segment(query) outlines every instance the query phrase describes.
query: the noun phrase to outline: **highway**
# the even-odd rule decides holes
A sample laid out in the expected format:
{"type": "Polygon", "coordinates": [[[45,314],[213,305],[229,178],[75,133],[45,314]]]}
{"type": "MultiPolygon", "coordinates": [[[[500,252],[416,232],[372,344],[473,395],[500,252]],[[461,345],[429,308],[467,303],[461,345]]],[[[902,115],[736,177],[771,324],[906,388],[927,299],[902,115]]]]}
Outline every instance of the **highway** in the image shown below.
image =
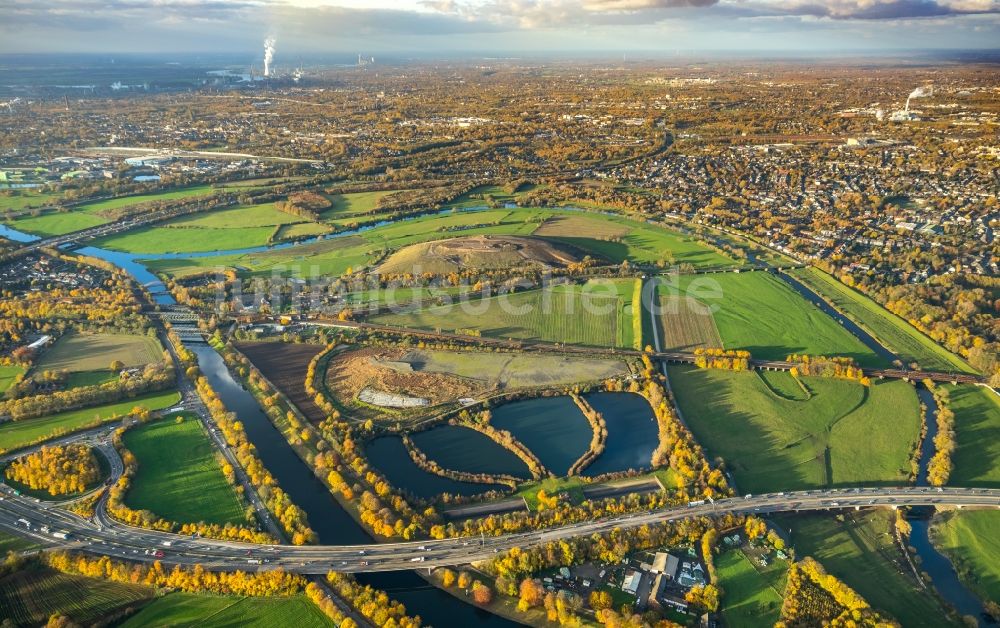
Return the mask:
{"type": "Polygon", "coordinates": [[[108,518],[100,507],[92,521],[62,510],[53,504],[17,495],[5,484],[0,489],[0,530],[56,546],[114,558],[148,562],[156,560],[159,551],[165,564],[199,565],[212,570],[265,570],[280,567],[288,571],[305,574],[322,574],[329,571],[354,572],[392,571],[460,564],[486,559],[514,547],[525,548],[563,539],[660,522],[725,514],[763,514],[785,512],[912,506],[1000,508],[1000,489],[908,487],[875,487],[787,492],[729,498],[601,519],[543,530],[483,538],[464,538],[361,545],[323,546],[260,545],[220,541],[130,527],[108,518]],[[56,532],[70,533],[66,540],[52,536],[56,532]]]}

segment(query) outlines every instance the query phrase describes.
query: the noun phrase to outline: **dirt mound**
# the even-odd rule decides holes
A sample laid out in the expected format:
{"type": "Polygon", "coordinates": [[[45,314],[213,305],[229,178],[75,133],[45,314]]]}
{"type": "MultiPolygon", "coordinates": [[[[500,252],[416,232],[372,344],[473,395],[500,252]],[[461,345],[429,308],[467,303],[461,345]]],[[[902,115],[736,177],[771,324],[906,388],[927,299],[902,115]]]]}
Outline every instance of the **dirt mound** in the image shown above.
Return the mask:
{"type": "Polygon", "coordinates": [[[537,238],[494,235],[478,235],[421,243],[406,247],[389,256],[376,270],[382,274],[398,274],[420,272],[443,274],[471,269],[478,270],[497,270],[530,267],[564,267],[581,261],[582,257],[567,247],[537,238]]]}

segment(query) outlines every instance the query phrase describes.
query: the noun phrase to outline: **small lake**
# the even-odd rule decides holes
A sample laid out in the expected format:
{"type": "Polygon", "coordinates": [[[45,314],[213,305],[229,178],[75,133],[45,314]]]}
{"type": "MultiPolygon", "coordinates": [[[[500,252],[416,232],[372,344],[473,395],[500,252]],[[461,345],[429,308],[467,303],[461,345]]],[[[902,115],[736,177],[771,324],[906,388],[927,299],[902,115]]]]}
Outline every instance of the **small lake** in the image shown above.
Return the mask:
{"type": "Polygon", "coordinates": [[[588,450],[592,435],[591,426],[569,396],[560,396],[517,401],[494,408],[492,423],[496,428],[509,431],[522,443],[534,453],[548,470],[559,476],[565,475],[574,462],[588,450]]]}
{"type": "Polygon", "coordinates": [[[658,444],[658,429],[652,409],[647,400],[638,394],[623,392],[602,392],[585,396],[587,402],[604,417],[607,427],[608,433],[604,452],[582,472],[583,476],[593,477],[613,472],[649,468],[652,454],[658,444]]]}
{"type": "Polygon", "coordinates": [[[430,458],[436,461],[442,468],[473,473],[504,474],[527,479],[531,477],[530,471],[525,463],[513,453],[495,442],[487,436],[469,428],[451,425],[444,425],[411,435],[416,446],[430,458]]]}
{"type": "Polygon", "coordinates": [[[422,498],[432,499],[444,493],[456,495],[475,495],[505,487],[489,484],[462,482],[427,472],[416,465],[409,456],[401,437],[393,435],[373,439],[365,447],[365,455],[375,469],[383,474],[391,484],[422,498]]]}

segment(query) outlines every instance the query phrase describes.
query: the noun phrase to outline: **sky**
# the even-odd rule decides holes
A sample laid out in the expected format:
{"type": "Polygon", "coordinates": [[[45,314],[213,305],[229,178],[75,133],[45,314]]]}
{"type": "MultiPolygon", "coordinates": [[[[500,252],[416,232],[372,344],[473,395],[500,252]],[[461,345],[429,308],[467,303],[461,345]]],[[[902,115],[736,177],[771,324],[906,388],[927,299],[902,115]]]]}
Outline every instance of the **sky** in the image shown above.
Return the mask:
{"type": "Polygon", "coordinates": [[[465,55],[498,56],[594,56],[631,54],[640,58],[711,52],[771,52],[807,56],[887,51],[1000,48],[1000,0],[0,0],[0,53],[231,53],[262,56],[262,42],[267,36],[276,39],[276,63],[283,54],[354,54],[441,58],[465,55]]]}

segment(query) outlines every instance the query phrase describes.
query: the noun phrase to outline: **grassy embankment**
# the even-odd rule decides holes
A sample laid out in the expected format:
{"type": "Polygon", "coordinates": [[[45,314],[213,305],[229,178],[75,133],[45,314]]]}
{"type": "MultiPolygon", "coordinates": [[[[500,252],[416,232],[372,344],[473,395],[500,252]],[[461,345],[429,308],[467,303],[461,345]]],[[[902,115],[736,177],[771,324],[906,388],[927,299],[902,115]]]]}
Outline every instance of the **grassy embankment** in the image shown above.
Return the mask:
{"type": "MultiPolygon", "coordinates": [[[[903,381],[880,381],[869,389],[850,381],[819,378],[803,378],[812,395],[807,401],[781,396],[755,372],[735,372],[670,366],[671,383],[684,417],[709,457],[722,456],[741,491],[752,493],[836,486],[871,485],[896,485],[907,482],[910,472],[909,456],[920,436],[919,401],[912,386],[903,381]]],[[[767,374],[769,383],[782,378],[789,380],[777,390],[800,391],[789,374],[767,374]]]]}
{"type": "Polygon", "coordinates": [[[906,363],[917,362],[926,370],[975,373],[974,369],[957,356],[938,344],[901,318],[890,312],[864,294],[843,284],[831,276],[815,268],[794,269],[789,274],[828,300],[839,310],[852,319],[906,363]]]}

